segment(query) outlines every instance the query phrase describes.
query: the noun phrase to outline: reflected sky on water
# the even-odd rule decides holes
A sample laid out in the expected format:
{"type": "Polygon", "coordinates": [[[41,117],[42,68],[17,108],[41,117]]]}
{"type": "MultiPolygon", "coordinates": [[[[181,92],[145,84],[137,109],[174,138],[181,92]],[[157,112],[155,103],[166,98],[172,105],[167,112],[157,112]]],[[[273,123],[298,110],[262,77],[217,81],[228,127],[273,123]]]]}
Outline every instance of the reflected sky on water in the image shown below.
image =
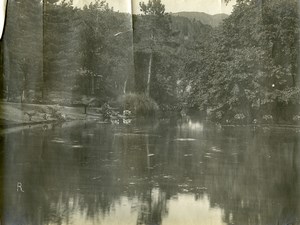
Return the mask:
{"type": "Polygon", "coordinates": [[[299,157],[299,130],[280,128],[226,127],[207,126],[197,122],[171,124],[166,121],[127,126],[103,124],[95,122],[40,126],[2,134],[1,139],[2,172],[1,201],[2,223],[10,225],[49,225],[65,225],[69,224],[80,225],[109,224],[132,225],[174,225],[178,224],[195,225],[207,225],[252,224],[263,225],[300,224],[299,174],[300,170],[299,157]],[[22,184],[24,192],[16,190],[18,182],[22,184]]]}

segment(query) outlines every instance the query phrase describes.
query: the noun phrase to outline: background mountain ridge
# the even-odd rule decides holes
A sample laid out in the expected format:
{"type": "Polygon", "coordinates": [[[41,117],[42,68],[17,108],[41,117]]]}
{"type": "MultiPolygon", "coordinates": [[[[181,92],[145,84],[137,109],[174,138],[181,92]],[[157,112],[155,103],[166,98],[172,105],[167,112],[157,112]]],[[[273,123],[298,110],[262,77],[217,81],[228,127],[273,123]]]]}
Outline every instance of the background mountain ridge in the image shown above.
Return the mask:
{"type": "Polygon", "coordinates": [[[171,16],[179,17],[183,17],[187,18],[191,20],[194,20],[202,22],[204,24],[209,25],[213,27],[216,27],[220,25],[224,19],[226,19],[229,15],[223,13],[211,15],[203,12],[189,11],[181,11],[183,12],[170,13],[171,16]]]}

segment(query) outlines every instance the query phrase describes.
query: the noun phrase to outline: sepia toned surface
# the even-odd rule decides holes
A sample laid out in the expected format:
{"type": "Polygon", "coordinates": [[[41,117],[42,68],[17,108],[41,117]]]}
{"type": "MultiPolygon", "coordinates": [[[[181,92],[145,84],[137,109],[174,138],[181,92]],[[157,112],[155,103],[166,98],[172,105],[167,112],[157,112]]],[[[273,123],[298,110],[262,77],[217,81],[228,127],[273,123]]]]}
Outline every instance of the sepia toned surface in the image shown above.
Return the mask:
{"type": "Polygon", "coordinates": [[[299,131],[282,129],[259,129],[226,127],[221,129],[203,126],[201,123],[192,122],[175,125],[167,125],[163,123],[136,125],[129,127],[98,124],[92,123],[66,124],[61,127],[50,126],[23,130],[8,134],[1,138],[1,144],[10,150],[3,155],[5,166],[5,184],[2,188],[4,203],[4,221],[8,224],[122,224],[160,224],[164,225],[179,224],[217,224],[298,224],[299,218],[299,131]],[[21,182],[24,193],[16,191],[16,182],[21,182]]]}
{"type": "Polygon", "coordinates": [[[197,225],[300,225],[300,158],[299,154],[300,114],[299,38],[300,34],[299,2],[295,0],[210,0],[153,0],[147,1],[85,0],[8,0],[5,33],[0,45],[0,143],[0,225],[197,225]]]}
{"type": "MultiPolygon", "coordinates": [[[[204,0],[164,0],[162,3],[166,6],[167,12],[180,12],[185,11],[200,12],[204,12],[212,15],[220,13],[231,14],[232,8],[236,1],[229,2],[231,3],[226,4],[224,0],[212,0],[208,1],[204,0]]],[[[139,1],[135,0],[131,1],[121,0],[109,0],[105,1],[111,6],[117,11],[138,14],[140,13],[139,5],[139,1]]],[[[87,4],[87,5],[94,1],[90,0],[73,0],[73,4],[78,7],[82,7],[87,4]]]]}

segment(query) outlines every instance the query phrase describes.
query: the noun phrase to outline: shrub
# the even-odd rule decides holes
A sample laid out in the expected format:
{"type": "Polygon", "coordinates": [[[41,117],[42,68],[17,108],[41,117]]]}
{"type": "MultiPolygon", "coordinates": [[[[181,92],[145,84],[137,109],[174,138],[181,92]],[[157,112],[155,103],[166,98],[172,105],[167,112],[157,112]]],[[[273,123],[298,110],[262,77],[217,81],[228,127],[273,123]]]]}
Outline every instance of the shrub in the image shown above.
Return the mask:
{"type": "Polygon", "coordinates": [[[269,123],[273,122],[273,116],[271,115],[264,115],[262,119],[264,120],[262,121],[269,123]]]}
{"type": "Polygon", "coordinates": [[[244,114],[242,113],[238,114],[237,113],[234,117],[235,120],[244,120],[246,118],[244,114]]]}
{"type": "Polygon", "coordinates": [[[298,121],[296,122],[300,121],[300,115],[296,115],[293,117],[293,121],[298,121]]]}
{"type": "Polygon", "coordinates": [[[159,108],[157,104],[153,99],[142,94],[126,94],[119,98],[118,101],[123,110],[128,110],[132,112],[134,116],[152,117],[156,115],[159,109],[159,108]]]}

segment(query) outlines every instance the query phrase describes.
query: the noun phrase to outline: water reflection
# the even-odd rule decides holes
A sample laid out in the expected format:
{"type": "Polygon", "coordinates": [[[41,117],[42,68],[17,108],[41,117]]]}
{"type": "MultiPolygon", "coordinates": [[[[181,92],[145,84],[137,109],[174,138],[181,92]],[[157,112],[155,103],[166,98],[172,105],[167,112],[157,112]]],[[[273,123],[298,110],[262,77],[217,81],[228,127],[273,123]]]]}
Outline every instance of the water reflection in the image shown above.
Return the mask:
{"type": "Polygon", "coordinates": [[[226,127],[221,129],[191,122],[177,125],[158,124],[150,125],[115,126],[106,124],[66,124],[62,127],[36,128],[21,130],[1,136],[1,143],[4,147],[3,156],[3,194],[4,206],[2,210],[3,224],[13,225],[18,224],[57,224],[62,225],[103,224],[140,225],[213,224],[217,225],[226,224],[255,224],[259,225],[274,224],[299,224],[299,189],[299,133],[293,130],[275,129],[255,129],[244,127],[226,127]],[[21,183],[25,193],[16,190],[17,182],[21,183]]]}

